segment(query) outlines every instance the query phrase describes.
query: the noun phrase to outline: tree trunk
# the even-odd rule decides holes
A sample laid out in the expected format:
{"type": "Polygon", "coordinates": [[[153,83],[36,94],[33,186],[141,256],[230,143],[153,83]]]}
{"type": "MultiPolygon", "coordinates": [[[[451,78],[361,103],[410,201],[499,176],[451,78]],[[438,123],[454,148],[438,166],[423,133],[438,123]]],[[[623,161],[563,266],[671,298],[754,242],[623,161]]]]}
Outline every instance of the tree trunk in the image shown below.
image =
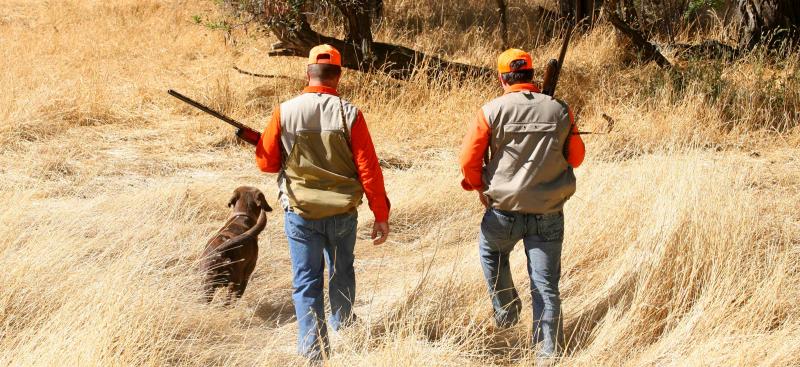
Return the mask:
{"type": "Polygon", "coordinates": [[[602,0],[558,0],[560,15],[571,23],[576,24],[582,21],[586,21],[588,25],[592,25],[598,14],[603,2],[602,0]]]}
{"type": "Polygon", "coordinates": [[[575,9],[575,0],[558,0],[559,12],[561,17],[567,19],[574,19],[575,9]]]}
{"type": "Polygon", "coordinates": [[[351,45],[355,48],[360,48],[362,58],[355,60],[359,65],[359,69],[369,68],[374,60],[372,52],[373,45],[373,41],[371,29],[372,25],[372,17],[375,13],[378,5],[376,1],[368,0],[359,0],[355,1],[335,1],[334,3],[344,17],[345,21],[345,35],[344,43],[351,45]]]}
{"type": "Polygon", "coordinates": [[[321,44],[330,44],[342,53],[342,67],[364,71],[380,70],[397,79],[406,79],[422,68],[429,76],[449,74],[459,78],[474,76],[488,76],[493,74],[491,69],[448,61],[402,46],[372,41],[371,18],[374,13],[370,8],[363,8],[358,5],[350,5],[352,1],[338,0],[333,2],[345,17],[346,38],[342,40],[321,34],[312,29],[303,11],[294,14],[293,22],[281,21],[263,21],[280,41],[272,45],[273,50],[268,53],[272,56],[298,56],[305,57],[314,46],[321,44]]]}
{"type": "MultiPolygon", "coordinates": [[[[622,19],[626,22],[630,24],[634,24],[638,22],[638,19],[634,2],[633,0],[623,0],[620,6],[620,10],[622,14],[622,19]]],[[[610,11],[614,11],[617,9],[613,9],[610,11]]]]}
{"type": "Polygon", "coordinates": [[[497,6],[497,10],[500,20],[500,34],[502,45],[503,50],[509,48],[508,32],[508,28],[507,9],[507,4],[506,0],[496,0],[497,6]]]}
{"type": "Polygon", "coordinates": [[[795,0],[738,0],[738,13],[741,23],[741,30],[739,44],[741,49],[751,50],[761,42],[767,42],[770,47],[775,47],[786,41],[796,44],[800,41],[800,7],[795,0]]]}

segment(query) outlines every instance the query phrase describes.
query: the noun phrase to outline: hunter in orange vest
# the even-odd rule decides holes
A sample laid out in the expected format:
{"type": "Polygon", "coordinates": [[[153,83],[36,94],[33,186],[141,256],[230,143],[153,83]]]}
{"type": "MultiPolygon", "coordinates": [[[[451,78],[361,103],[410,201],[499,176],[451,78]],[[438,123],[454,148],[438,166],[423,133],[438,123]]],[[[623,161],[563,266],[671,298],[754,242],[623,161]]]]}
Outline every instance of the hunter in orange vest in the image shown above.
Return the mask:
{"type": "Polygon", "coordinates": [[[560,277],[560,260],[564,230],[563,205],[576,191],[576,180],[573,172],[583,161],[585,150],[583,142],[578,134],[572,113],[565,103],[540,93],[533,81],[532,57],[522,50],[510,49],[498,56],[499,79],[506,93],[482,106],[465,137],[460,158],[464,189],[477,191],[481,203],[486,209],[481,225],[479,244],[481,263],[492,299],[496,324],[502,328],[518,323],[521,304],[512,279],[509,262],[509,254],[520,240],[524,242],[531,285],[534,318],[533,333],[534,344],[540,344],[539,357],[546,359],[557,356],[561,342],[560,298],[558,285],[560,277]]]}
{"type": "Polygon", "coordinates": [[[308,85],[301,95],[283,103],[274,110],[272,117],[256,148],[256,161],[262,171],[279,173],[280,201],[285,211],[285,231],[288,239],[293,275],[293,299],[299,327],[297,352],[313,360],[323,359],[329,351],[329,346],[324,312],[323,277],[325,261],[329,270],[329,298],[331,309],[331,326],[336,330],[354,321],[352,306],[355,296],[354,249],[357,225],[357,209],[365,193],[375,218],[372,235],[375,245],[382,244],[388,238],[390,203],[385,191],[382,171],[363,114],[353,105],[339,96],[337,88],[341,74],[341,54],[330,45],[319,45],[311,50],[307,66],[308,85]]]}

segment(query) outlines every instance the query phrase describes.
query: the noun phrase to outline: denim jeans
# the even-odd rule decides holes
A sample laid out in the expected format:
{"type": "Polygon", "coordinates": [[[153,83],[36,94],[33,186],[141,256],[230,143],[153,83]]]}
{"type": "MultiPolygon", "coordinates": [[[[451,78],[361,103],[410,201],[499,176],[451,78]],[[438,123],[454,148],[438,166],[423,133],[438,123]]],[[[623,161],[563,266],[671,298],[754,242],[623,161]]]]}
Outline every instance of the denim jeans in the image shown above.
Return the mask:
{"type": "Polygon", "coordinates": [[[479,248],[481,263],[492,300],[496,324],[504,328],[517,323],[522,306],[513,282],[509,262],[509,256],[514,247],[521,239],[524,243],[533,305],[533,343],[541,343],[540,357],[548,357],[557,355],[563,342],[559,288],[560,270],[560,260],[564,230],[564,218],[562,212],[546,214],[530,214],[489,209],[485,213],[481,225],[479,248]]]}
{"type": "Polygon", "coordinates": [[[355,295],[354,251],[357,227],[357,212],[349,213],[316,220],[305,219],[293,212],[285,212],[285,231],[288,239],[292,268],[294,293],[292,297],[298,322],[298,353],[311,359],[321,359],[329,353],[328,333],[325,319],[323,285],[325,262],[329,270],[329,298],[332,313],[330,319],[332,329],[337,330],[352,321],[352,305],[355,295]]]}

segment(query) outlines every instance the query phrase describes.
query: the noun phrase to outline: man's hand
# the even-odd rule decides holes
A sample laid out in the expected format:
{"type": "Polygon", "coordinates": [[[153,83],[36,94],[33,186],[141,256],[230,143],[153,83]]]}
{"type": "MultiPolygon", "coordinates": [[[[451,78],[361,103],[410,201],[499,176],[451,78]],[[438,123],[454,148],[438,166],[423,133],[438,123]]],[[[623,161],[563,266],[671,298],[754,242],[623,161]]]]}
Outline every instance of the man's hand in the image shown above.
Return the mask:
{"type": "Polygon", "coordinates": [[[481,204],[486,208],[489,208],[489,203],[487,198],[482,191],[477,191],[478,196],[481,204]]]}
{"type": "Polygon", "coordinates": [[[236,135],[243,140],[248,143],[255,146],[258,145],[260,138],[260,133],[248,128],[237,128],[236,135]]]}
{"type": "Polygon", "coordinates": [[[374,245],[378,245],[382,244],[387,240],[390,230],[388,222],[375,222],[373,226],[372,237],[374,245]]]}

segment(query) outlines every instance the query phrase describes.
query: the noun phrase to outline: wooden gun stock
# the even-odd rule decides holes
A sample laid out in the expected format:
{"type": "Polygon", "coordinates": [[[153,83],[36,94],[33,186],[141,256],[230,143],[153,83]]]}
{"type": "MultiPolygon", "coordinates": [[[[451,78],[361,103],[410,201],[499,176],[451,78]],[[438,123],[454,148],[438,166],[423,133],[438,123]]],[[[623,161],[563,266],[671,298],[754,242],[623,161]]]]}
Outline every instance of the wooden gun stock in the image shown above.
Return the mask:
{"type": "Polygon", "coordinates": [[[558,60],[554,59],[550,59],[546,64],[543,78],[542,89],[542,93],[552,97],[554,93],[557,81],[557,74],[559,71],[559,65],[558,60]]]}
{"type": "Polygon", "coordinates": [[[567,30],[562,45],[558,59],[550,59],[546,64],[543,78],[542,89],[542,93],[553,97],[555,93],[556,88],[564,62],[570,40],[575,26],[570,26],[567,30]]]}

